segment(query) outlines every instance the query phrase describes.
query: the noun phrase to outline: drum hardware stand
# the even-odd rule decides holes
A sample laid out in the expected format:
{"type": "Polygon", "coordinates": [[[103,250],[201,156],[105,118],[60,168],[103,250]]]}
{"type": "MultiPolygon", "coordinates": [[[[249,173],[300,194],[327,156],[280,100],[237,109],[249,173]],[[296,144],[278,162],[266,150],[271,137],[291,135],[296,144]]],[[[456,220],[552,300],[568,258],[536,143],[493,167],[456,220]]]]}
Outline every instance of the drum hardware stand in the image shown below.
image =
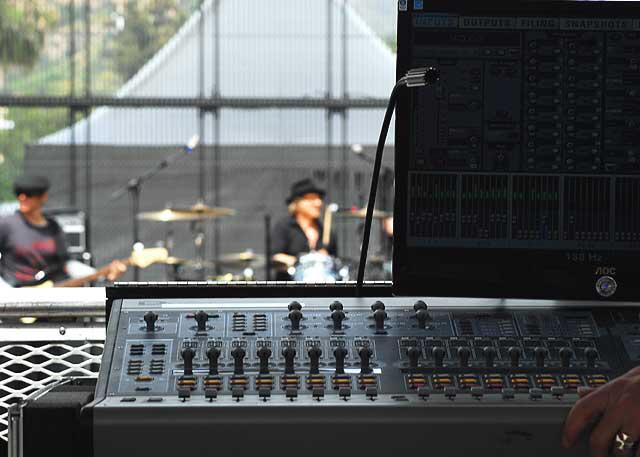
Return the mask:
{"type": "Polygon", "coordinates": [[[271,281],[272,277],[271,244],[271,214],[264,214],[265,238],[265,258],[266,262],[265,265],[265,269],[266,281],[271,281]]]}
{"type": "MultiPolygon", "coordinates": [[[[133,248],[135,249],[139,246],[140,240],[140,235],[138,215],[140,211],[140,196],[142,184],[153,177],[162,170],[168,167],[175,162],[185,154],[190,155],[197,146],[199,142],[199,137],[195,134],[183,149],[168,156],[144,173],[131,179],[123,186],[111,194],[111,200],[117,200],[128,192],[131,197],[131,213],[133,225],[133,248]]],[[[139,268],[134,266],[134,280],[139,282],[139,268]]]]}
{"type": "MultiPolygon", "coordinates": [[[[205,280],[207,276],[206,272],[206,268],[204,264],[205,235],[204,224],[203,220],[196,220],[192,222],[191,229],[194,236],[195,257],[196,263],[199,267],[201,274],[201,279],[205,280]]],[[[216,270],[216,274],[218,273],[216,270]]]]}
{"type": "Polygon", "coordinates": [[[358,270],[356,293],[357,296],[362,296],[362,292],[367,255],[376,197],[385,143],[392,116],[396,107],[399,90],[405,86],[409,88],[422,87],[436,83],[439,79],[439,71],[433,67],[427,67],[409,70],[396,84],[392,90],[382,126],[376,152],[365,221],[365,226],[358,270]]]}

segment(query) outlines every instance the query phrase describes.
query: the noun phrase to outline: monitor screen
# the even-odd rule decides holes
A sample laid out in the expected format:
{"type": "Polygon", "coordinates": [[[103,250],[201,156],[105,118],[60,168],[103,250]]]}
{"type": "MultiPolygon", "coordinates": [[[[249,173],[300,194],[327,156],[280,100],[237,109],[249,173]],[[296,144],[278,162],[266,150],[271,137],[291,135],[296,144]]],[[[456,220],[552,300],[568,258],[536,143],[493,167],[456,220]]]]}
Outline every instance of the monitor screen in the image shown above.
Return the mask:
{"type": "Polygon", "coordinates": [[[640,299],[640,79],[640,3],[556,1],[531,2],[423,1],[400,2],[398,37],[398,78],[414,67],[435,66],[441,73],[440,83],[432,87],[402,90],[396,115],[396,187],[394,261],[394,286],[398,294],[421,293],[442,296],[457,296],[629,300],[640,299]]]}

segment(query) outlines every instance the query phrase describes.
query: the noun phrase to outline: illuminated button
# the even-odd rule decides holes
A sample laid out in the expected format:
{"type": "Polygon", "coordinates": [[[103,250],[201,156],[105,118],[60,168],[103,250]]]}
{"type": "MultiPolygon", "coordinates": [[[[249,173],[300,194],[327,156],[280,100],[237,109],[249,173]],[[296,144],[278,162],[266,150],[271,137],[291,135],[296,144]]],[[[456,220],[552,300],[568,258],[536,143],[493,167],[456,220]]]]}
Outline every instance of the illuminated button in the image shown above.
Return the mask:
{"type": "Polygon", "coordinates": [[[154,380],[155,379],[151,376],[137,376],[135,379],[136,382],[149,382],[154,380]]]}

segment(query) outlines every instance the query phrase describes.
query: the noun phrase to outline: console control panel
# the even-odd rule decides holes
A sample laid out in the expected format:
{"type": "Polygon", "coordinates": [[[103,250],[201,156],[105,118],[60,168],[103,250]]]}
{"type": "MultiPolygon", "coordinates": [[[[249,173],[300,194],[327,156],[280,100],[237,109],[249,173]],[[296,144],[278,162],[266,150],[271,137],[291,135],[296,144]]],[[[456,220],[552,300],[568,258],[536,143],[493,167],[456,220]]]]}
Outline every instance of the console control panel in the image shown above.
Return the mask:
{"type": "Polygon", "coordinates": [[[398,396],[411,400],[430,401],[482,398],[486,401],[575,401],[578,386],[598,387],[640,362],[640,325],[637,314],[602,308],[596,309],[544,306],[544,301],[494,309],[489,299],[481,305],[465,306],[464,300],[413,298],[351,298],[176,300],[153,301],[125,300],[114,308],[109,328],[110,348],[105,354],[99,386],[108,397],[120,397],[125,404],[159,397],[188,401],[248,401],[249,397],[265,402],[280,397],[293,401],[308,399],[319,401],[366,399],[370,402],[386,401],[398,396]]]}

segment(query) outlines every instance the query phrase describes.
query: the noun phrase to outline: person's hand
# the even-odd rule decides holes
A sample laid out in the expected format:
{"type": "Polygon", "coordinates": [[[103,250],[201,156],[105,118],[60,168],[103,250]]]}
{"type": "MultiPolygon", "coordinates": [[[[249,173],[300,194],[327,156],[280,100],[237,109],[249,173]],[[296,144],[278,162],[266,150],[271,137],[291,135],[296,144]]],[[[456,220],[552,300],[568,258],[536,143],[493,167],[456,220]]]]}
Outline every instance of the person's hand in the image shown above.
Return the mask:
{"type": "Polygon", "coordinates": [[[383,220],[383,229],[386,235],[390,237],[394,236],[393,235],[393,217],[388,217],[384,219],[383,220]]]}
{"type": "MultiPolygon", "coordinates": [[[[598,388],[582,388],[577,391],[581,397],[571,410],[565,424],[562,441],[563,447],[572,447],[576,442],[582,430],[594,420],[599,420],[590,434],[589,443],[592,457],[607,457],[619,432],[627,434],[633,441],[640,440],[640,367],[636,367],[624,375],[598,388]]],[[[640,450],[636,449],[635,457],[640,457],[640,450]]],[[[617,454],[612,455],[626,455],[634,457],[630,454],[617,454]]]]}
{"type": "Polygon", "coordinates": [[[280,253],[273,255],[272,260],[275,262],[285,266],[286,267],[290,267],[294,266],[297,262],[297,257],[291,255],[280,253]]]}
{"type": "Polygon", "coordinates": [[[126,264],[125,264],[119,260],[113,260],[109,266],[109,271],[106,276],[109,281],[113,281],[121,276],[126,272],[127,268],[126,264]]]}

